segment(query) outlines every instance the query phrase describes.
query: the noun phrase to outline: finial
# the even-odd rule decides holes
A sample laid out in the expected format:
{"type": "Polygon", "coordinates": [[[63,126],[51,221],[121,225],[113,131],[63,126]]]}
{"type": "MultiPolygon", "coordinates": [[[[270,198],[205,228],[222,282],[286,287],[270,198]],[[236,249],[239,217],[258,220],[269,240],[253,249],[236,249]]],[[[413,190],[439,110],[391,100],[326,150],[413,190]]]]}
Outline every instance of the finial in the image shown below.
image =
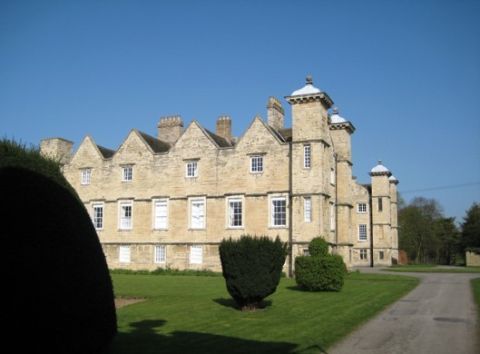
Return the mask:
{"type": "Polygon", "coordinates": [[[333,111],[332,109],[333,114],[339,114],[339,110],[337,106],[333,107],[333,111]]]}
{"type": "Polygon", "coordinates": [[[378,160],[378,165],[382,165],[382,160],[378,160]]]}
{"type": "Polygon", "coordinates": [[[313,85],[313,79],[311,75],[307,75],[306,80],[306,84],[309,85],[313,85]]]}

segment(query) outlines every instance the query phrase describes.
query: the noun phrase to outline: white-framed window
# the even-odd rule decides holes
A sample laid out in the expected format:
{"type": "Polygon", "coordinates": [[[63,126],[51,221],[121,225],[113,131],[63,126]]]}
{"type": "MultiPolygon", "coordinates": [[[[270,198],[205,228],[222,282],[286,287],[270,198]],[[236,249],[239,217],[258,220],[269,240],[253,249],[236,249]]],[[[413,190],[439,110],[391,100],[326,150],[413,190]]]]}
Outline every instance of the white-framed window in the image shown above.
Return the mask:
{"type": "Polygon", "coordinates": [[[155,245],[154,250],[154,263],[157,264],[161,264],[166,262],[166,249],[165,245],[155,245]]]}
{"type": "Polygon", "coordinates": [[[167,229],[168,227],[168,199],[154,199],[153,202],[153,228],[162,230],[163,229],[167,229]]]}
{"type": "Polygon", "coordinates": [[[310,223],[312,220],[312,201],[311,197],[304,197],[304,222],[310,223]]]}
{"type": "Polygon", "coordinates": [[[360,213],[366,213],[367,211],[367,204],[365,203],[358,203],[357,206],[357,212],[360,213]]]}
{"type": "Polygon", "coordinates": [[[128,200],[130,201],[119,201],[118,207],[119,215],[118,224],[118,228],[121,230],[128,230],[132,229],[133,221],[132,222],[133,210],[133,201],[128,200]]]}
{"type": "Polygon", "coordinates": [[[92,206],[92,219],[95,229],[99,230],[103,229],[104,215],[104,204],[102,203],[93,203],[92,206]]]}
{"type": "Polygon", "coordinates": [[[198,161],[194,160],[190,161],[187,161],[186,164],[186,177],[190,178],[197,177],[198,177],[198,161]]]}
{"type": "Polygon", "coordinates": [[[359,224],[358,227],[358,240],[361,241],[367,241],[367,225],[365,224],[359,224]]]}
{"type": "Polygon", "coordinates": [[[368,254],[367,249],[360,249],[360,259],[363,260],[367,260],[368,258],[368,254]]]}
{"type": "Polygon", "coordinates": [[[310,144],[306,144],[302,147],[304,147],[304,168],[311,168],[311,146],[310,144]]]}
{"type": "Polygon", "coordinates": [[[243,201],[241,197],[231,197],[227,198],[228,218],[227,224],[229,228],[243,228],[243,201]]]}
{"type": "Polygon", "coordinates": [[[272,197],[271,200],[271,220],[270,225],[273,227],[286,227],[287,223],[286,197],[272,197]]]}
{"type": "Polygon", "coordinates": [[[330,205],[330,230],[335,230],[336,228],[336,219],[335,206],[332,202],[330,205]]]}
{"type": "Polygon", "coordinates": [[[132,181],[133,179],[133,166],[131,165],[124,165],[126,166],[122,166],[122,181],[127,182],[132,181]]]}
{"type": "Polygon", "coordinates": [[[333,185],[335,185],[335,169],[333,168],[331,168],[330,173],[330,183],[333,185]]]}
{"type": "Polygon", "coordinates": [[[91,168],[83,168],[85,169],[81,169],[81,185],[89,185],[91,182],[91,168]]]}
{"type": "Polygon", "coordinates": [[[122,263],[130,263],[131,261],[131,253],[130,246],[120,246],[119,249],[119,262],[122,263]]]}
{"type": "Polygon", "coordinates": [[[250,157],[250,172],[253,173],[262,173],[264,169],[263,158],[263,156],[261,155],[255,155],[250,157]]]}
{"type": "Polygon", "coordinates": [[[191,245],[190,248],[189,263],[192,264],[202,264],[203,262],[203,247],[200,245],[191,245]]]}
{"type": "Polygon", "coordinates": [[[206,198],[192,198],[189,200],[190,208],[190,229],[204,229],[206,224],[206,198]]]}

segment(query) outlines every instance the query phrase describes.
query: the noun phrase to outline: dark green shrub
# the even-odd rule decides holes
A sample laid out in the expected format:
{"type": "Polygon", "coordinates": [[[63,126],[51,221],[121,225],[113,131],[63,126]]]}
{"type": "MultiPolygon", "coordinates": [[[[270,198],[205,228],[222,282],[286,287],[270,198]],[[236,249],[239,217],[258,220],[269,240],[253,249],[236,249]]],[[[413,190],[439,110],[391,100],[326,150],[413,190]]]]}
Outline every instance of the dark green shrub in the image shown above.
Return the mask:
{"type": "Polygon", "coordinates": [[[313,257],[320,256],[320,257],[328,255],[328,242],[326,241],[321,237],[316,237],[311,240],[308,247],[309,253],[309,255],[313,257]]]}
{"type": "Polygon", "coordinates": [[[76,195],[76,193],[67,181],[63,175],[60,168],[60,163],[50,158],[45,157],[40,154],[39,149],[33,146],[28,147],[21,143],[3,138],[4,139],[0,139],[0,167],[20,167],[35,171],[48,177],[67,188],[76,195]]]}
{"type": "Polygon", "coordinates": [[[252,310],[261,306],[261,301],[268,296],[275,292],[279,282],[283,265],[287,254],[287,247],[286,243],[281,242],[278,236],[274,241],[267,237],[253,237],[246,235],[236,240],[230,238],[221,242],[219,249],[223,273],[228,291],[237,304],[244,310],[252,310]]]}
{"type": "Polygon", "coordinates": [[[36,353],[105,353],[116,332],[116,317],[112,285],[102,248],[87,211],[71,192],[54,181],[38,173],[22,168],[6,167],[0,169],[0,183],[3,247],[7,251],[4,272],[12,279],[11,283],[4,279],[4,290],[15,305],[2,312],[2,318],[7,325],[4,345],[19,352],[36,353]]]}
{"type": "Polygon", "coordinates": [[[337,255],[327,255],[322,257],[302,256],[295,258],[295,278],[298,285],[306,290],[315,291],[327,290],[334,291],[340,291],[344,282],[344,277],[347,273],[345,265],[341,256],[337,255]]]}

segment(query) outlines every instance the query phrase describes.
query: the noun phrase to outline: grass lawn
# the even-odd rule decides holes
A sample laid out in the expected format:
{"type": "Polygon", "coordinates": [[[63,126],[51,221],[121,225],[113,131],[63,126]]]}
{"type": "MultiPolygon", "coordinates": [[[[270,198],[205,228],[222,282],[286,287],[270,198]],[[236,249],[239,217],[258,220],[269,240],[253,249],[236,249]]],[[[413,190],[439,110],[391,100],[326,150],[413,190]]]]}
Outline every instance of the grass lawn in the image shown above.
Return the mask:
{"type": "Polygon", "coordinates": [[[386,271],[403,272],[419,272],[442,273],[480,273],[480,267],[451,266],[447,267],[425,264],[420,264],[416,265],[396,265],[388,268],[382,269],[386,271]]]}
{"type": "Polygon", "coordinates": [[[480,317],[480,278],[476,278],[471,280],[472,288],[475,300],[477,305],[477,311],[479,319],[480,317]]]}
{"type": "Polygon", "coordinates": [[[314,293],[301,291],[296,288],[294,280],[283,278],[275,294],[266,299],[266,309],[245,313],[236,309],[226,290],[223,277],[183,276],[126,275],[112,274],[116,296],[131,297],[146,297],[147,301],[124,307],[117,311],[119,332],[113,344],[112,353],[312,353],[321,353],[332,344],[391,303],[403,296],[418,284],[418,279],[392,275],[374,275],[353,273],[348,276],[341,292],[324,292],[314,293]]]}

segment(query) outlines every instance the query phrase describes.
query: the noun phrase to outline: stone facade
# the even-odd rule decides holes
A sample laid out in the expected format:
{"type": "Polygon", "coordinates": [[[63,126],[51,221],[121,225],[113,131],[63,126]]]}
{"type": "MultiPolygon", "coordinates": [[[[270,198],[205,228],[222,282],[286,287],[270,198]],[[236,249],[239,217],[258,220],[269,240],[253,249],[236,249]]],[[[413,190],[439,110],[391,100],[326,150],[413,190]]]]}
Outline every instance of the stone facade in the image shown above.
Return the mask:
{"type": "Polygon", "coordinates": [[[63,172],[90,212],[110,268],[153,269],[160,267],[221,270],[217,246],[223,238],[237,238],[243,234],[277,236],[292,246],[284,269],[291,274],[295,257],[304,253],[310,240],[317,236],[324,236],[332,247],[332,252],[342,255],[347,265],[370,265],[373,257],[374,264],[391,265],[398,257],[396,187],[397,181],[381,163],[371,170],[371,185],[359,185],[352,176],[351,137],[355,130],[352,123],[339,116],[337,111],[328,113],[334,103],[327,94],[314,87],[310,78],[305,86],[286,98],[292,109],[292,128],[284,127],[284,110],[280,101],[272,96],[267,103],[267,122],[256,116],[240,138],[232,137],[232,119],[227,116],[219,117],[214,134],[193,120],[185,130],[180,116],[163,117],[159,121],[157,138],[133,129],[117,151],[98,146],[88,135],[72,155],[72,142],[59,138],[46,139],[41,142],[41,153],[61,159],[63,172]]]}

